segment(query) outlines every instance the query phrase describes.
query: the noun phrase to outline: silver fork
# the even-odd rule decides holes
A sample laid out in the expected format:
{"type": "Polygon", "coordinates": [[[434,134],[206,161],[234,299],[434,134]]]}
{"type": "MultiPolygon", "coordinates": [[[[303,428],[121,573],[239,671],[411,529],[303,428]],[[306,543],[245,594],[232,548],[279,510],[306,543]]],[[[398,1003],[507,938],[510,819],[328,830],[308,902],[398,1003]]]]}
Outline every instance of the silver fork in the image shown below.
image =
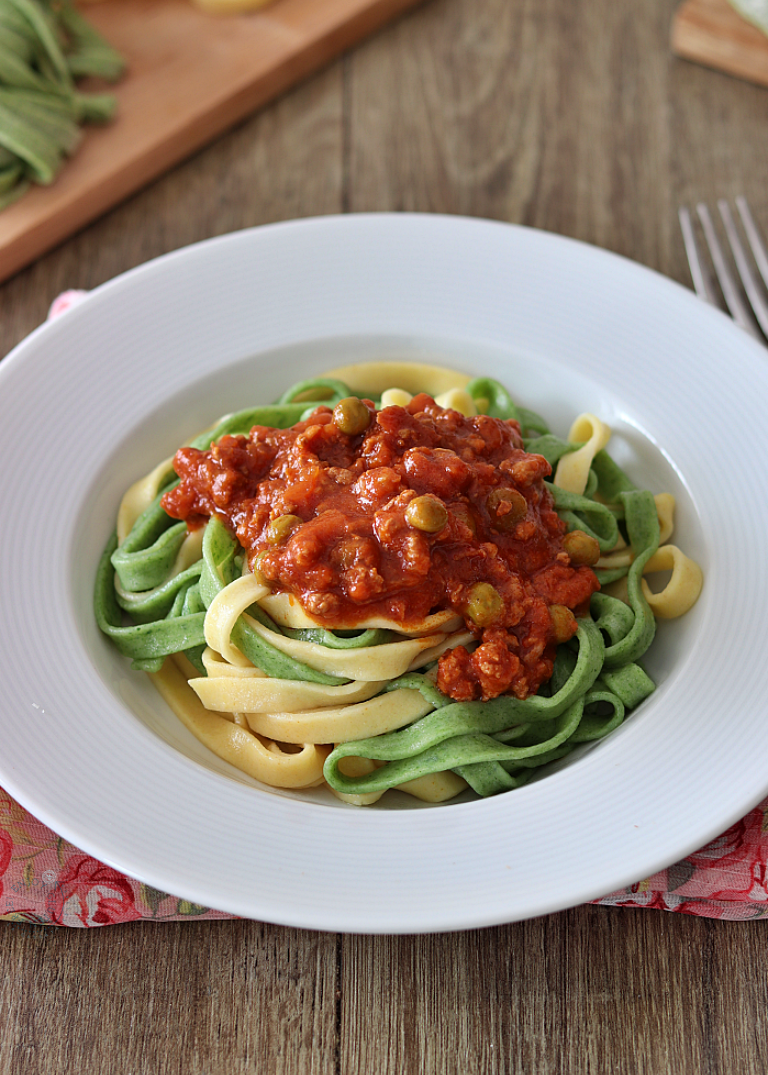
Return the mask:
{"type": "MultiPolygon", "coordinates": [[[[750,258],[745,249],[728,202],[722,198],[717,204],[741,285],[741,287],[724,253],[707,206],[701,202],[696,208],[717,279],[727,306],[734,320],[755,338],[768,346],[768,300],[765,295],[768,284],[768,255],[745,198],[737,197],[735,201],[754,261],[750,258]],[[762,279],[761,284],[755,265],[762,279]]],[[[721,305],[710,273],[702,260],[689,210],[683,206],[679,211],[679,218],[695,290],[699,297],[718,307],[721,305]]]]}

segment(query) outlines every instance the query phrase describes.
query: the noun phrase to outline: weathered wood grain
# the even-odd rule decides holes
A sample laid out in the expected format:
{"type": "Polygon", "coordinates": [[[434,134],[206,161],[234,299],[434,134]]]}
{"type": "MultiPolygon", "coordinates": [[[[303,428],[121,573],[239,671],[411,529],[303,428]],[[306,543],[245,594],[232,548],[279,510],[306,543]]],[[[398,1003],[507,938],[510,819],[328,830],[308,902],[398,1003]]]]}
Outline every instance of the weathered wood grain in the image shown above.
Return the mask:
{"type": "Polygon", "coordinates": [[[117,1071],[171,1075],[266,1072],[284,1075],[333,1075],[335,1068],[335,1014],[337,982],[337,939],[332,935],[293,931],[245,922],[223,922],[208,930],[203,923],[142,923],[136,929],[121,927],[88,931],[10,925],[3,930],[3,974],[0,980],[0,1072],[22,1075],[49,1075],[60,1072],[103,1073],[117,1071]]]}
{"type": "Polygon", "coordinates": [[[113,1070],[118,1057],[121,1070],[169,1075],[269,1072],[278,1075],[433,1075],[492,1075],[509,1072],[657,1075],[662,1072],[762,1075],[768,1062],[765,1028],[768,987],[762,972],[768,940],[759,924],[733,924],[648,912],[587,907],[511,926],[457,934],[401,938],[336,937],[250,923],[146,924],[82,931],[11,925],[3,927],[0,988],[0,1073],[42,1075],[71,1069],[89,1075],[113,1070]]]}
{"type": "MultiPolygon", "coordinates": [[[[0,355],[39,323],[56,293],[69,286],[90,288],[141,261],[208,236],[269,221],[349,210],[417,210],[478,215],[550,229],[630,256],[686,284],[689,278],[677,224],[677,204],[745,193],[763,226],[768,225],[766,90],[672,57],[668,35],[677,0],[589,0],[433,0],[252,118],[0,287],[0,355]]],[[[124,1072],[140,1075],[240,1075],[494,1075],[513,1071],[536,1075],[763,1075],[768,1068],[768,935],[762,922],[731,924],[648,911],[586,907],[523,923],[476,932],[424,937],[335,937],[250,923],[144,924],[83,932],[0,924],[0,1075],[124,1072]]]]}
{"type": "Polygon", "coordinates": [[[89,289],[145,261],[191,243],[234,230],[288,218],[341,212],[342,208],[343,167],[342,66],[336,65],[219,139],[211,149],[196,156],[77,235],[0,286],[0,355],[8,351],[44,319],[53,297],[66,288],[89,289]]]}
{"type": "Polygon", "coordinates": [[[88,13],[93,24],[128,61],[127,73],[114,88],[119,120],[100,128],[88,128],[74,157],[50,187],[36,186],[4,212],[0,224],[0,280],[4,279],[156,177],[263,104],[313,72],[419,0],[285,0],[258,11],[218,18],[205,14],[187,0],[104,0],[88,13]]]}

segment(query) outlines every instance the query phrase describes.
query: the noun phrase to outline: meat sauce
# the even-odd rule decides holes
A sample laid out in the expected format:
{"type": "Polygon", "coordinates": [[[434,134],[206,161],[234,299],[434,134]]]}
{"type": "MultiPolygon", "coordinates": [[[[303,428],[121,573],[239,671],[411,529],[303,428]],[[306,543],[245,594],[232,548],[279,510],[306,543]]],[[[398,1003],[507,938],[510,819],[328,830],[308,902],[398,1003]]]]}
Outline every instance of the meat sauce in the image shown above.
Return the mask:
{"type": "Polygon", "coordinates": [[[524,699],[551,676],[556,646],[577,631],[573,611],[582,610],[599,584],[585,557],[571,550],[544,479],[552,471],[544,457],[525,452],[517,422],[485,416],[465,417],[421,393],[405,407],[393,406],[378,411],[365,400],[360,432],[345,432],[338,408],[318,407],[308,419],[286,430],[254,426],[249,436],[225,436],[207,452],[187,447],[178,452],[173,463],[181,482],[161,500],[167,513],[195,528],[214,515],[230,529],[274,590],[291,592],[315,621],[332,629],[350,629],[373,616],[384,616],[408,628],[435,611],[449,609],[459,614],[480,644],[470,653],[461,645],[441,656],[438,667],[438,688],[455,700],[489,699],[507,693],[524,699]]]}

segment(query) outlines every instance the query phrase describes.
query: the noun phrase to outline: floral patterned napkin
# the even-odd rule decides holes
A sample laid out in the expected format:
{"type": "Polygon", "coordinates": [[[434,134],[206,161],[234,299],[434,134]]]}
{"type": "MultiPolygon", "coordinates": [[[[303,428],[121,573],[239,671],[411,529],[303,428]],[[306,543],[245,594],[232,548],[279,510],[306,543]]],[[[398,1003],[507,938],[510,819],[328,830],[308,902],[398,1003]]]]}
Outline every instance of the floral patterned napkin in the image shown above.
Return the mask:
{"type": "MultiPolygon", "coordinates": [[[[0,920],[80,927],[91,927],[142,920],[177,921],[190,919],[219,920],[234,917],[157,890],[124,875],[76,848],[42,824],[0,788],[0,920]]],[[[768,798],[725,833],[698,852],[651,877],[593,902],[607,906],[646,907],[725,920],[744,920],[768,916],[768,798]]],[[[48,317],[56,317],[81,299],[85,292],[69,291],[56,298],[48,317]]]]}

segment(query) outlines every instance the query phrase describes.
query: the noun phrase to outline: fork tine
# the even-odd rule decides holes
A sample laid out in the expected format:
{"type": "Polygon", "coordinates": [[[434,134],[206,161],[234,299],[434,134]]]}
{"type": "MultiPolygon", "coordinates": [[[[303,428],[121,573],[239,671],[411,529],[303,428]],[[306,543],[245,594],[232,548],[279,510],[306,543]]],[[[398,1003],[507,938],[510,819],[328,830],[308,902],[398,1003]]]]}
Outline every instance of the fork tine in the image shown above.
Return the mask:
{"type": "Polygon", "coordinates": [[[737,196],[736,202],[747,237],[761,275],[767,288],[768,286],[768,255],[750,211],[747,201],[743,196],[737,196]]]}
{"type": "Polygon", "coordinates": [[[737,268],[745,291],[749,299],[754,314],[764,332],[768,336],[768,305],[762,293],[760,282],[744,249],[737,231],[729,205],[726,200],[718,200],[718,206],[737,268]]]}
{"type": "Polygon", "coordinates": [[[693,284],[697,295],[702,299],[715,306],[719,306],[718,299],[702,263],[689,210],[682,206],[679,210],[679,219],[693,284]]]}
{"type": "Polygon", "coordinates": [[[746,304],[740,293],[738,285],[725,259],[706,204],[698,203],[697,210],[720,285],[727,305],[735,321],[755,338],[764,343],[764,340],[752,317],[746,304]]]}

